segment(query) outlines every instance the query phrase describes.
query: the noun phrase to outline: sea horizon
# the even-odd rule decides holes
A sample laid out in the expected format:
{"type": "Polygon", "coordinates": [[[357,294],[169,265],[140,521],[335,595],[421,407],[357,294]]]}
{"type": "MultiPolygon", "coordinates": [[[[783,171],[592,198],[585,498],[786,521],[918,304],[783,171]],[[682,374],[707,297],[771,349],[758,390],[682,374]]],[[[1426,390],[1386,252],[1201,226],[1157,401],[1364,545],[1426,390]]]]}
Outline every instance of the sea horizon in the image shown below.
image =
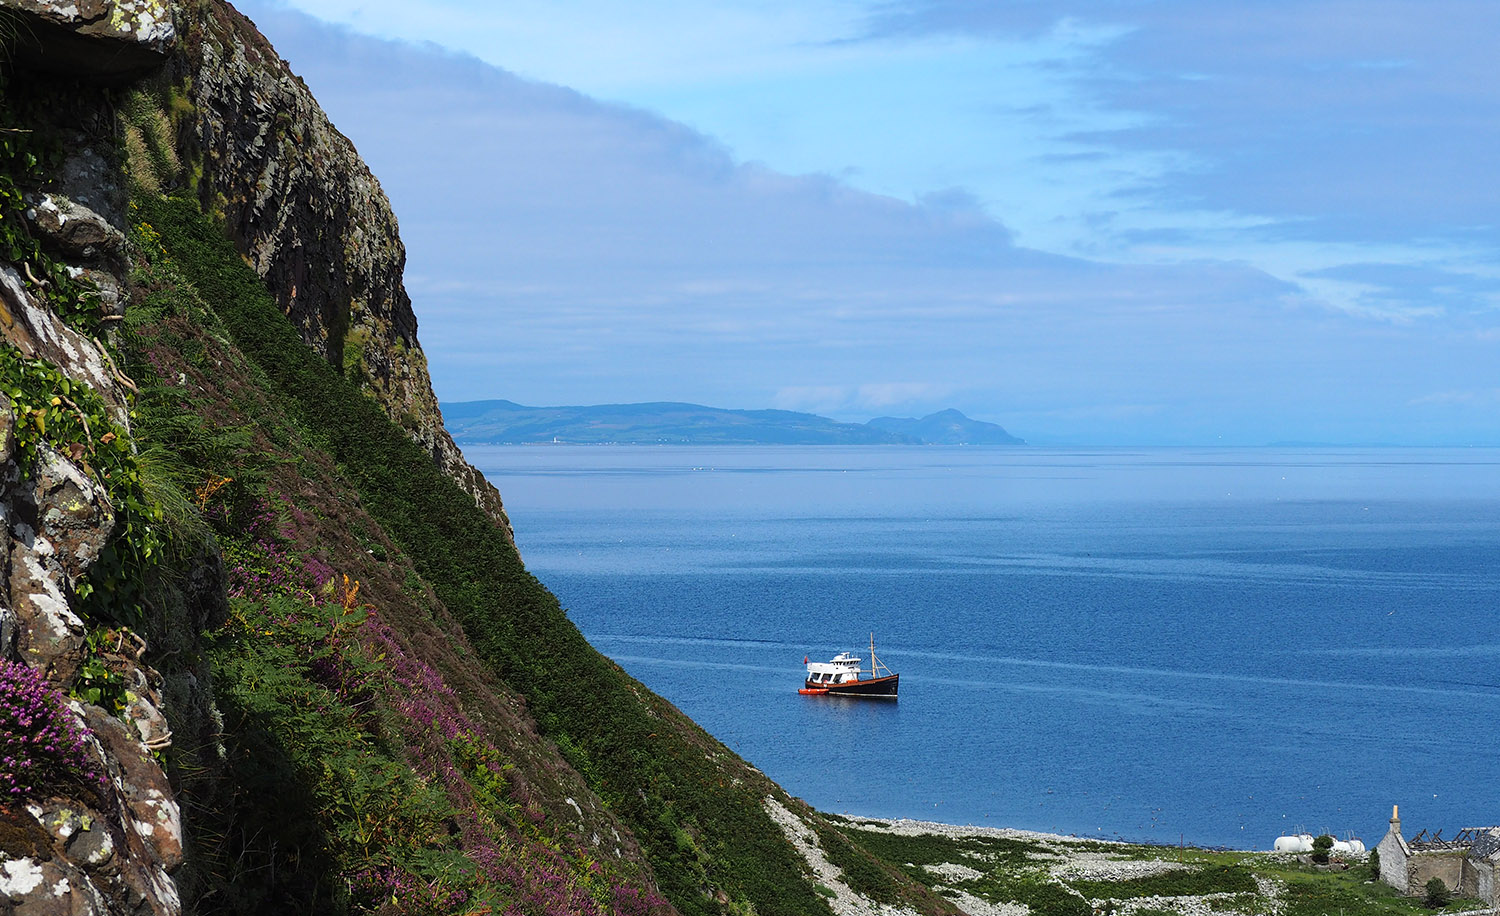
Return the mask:
{"type": "Polygon", "coordinates": [[[1156,843],[1265,849],[1284,832],[1327,832],[1378,841],[1392,804],[1401,804],[1418,830],[1500,821],[1500,793],[1461,774],[1482,772],[1483,709],[1500,695],[1491,671],[1500,646],[1477,637],[1500,594],[1487,572],[1500,542],[1500,450],[1179,448],[1080,449],[851,446],[619,446],[614,449],[485,447],[469,455],[504,493],[528,568],[555,592],[589,641],[785,787],[825,811],[1156,843]],[[902,674],[902,699],[890,704],[797,697],[802,660],[862,646],[873,629],[882,659],[902,674]],[[1457,762],[1442,776],[1422,763],[1431,752],[1457,762]]]}

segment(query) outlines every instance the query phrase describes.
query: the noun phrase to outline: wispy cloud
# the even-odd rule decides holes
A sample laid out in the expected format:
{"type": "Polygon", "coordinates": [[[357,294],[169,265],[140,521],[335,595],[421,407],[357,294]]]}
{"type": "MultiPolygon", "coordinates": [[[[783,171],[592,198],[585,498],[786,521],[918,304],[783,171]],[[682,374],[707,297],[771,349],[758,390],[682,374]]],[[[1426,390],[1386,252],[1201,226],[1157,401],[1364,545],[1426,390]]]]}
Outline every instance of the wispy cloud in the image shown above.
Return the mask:
{"type": "MultiPolygon", "coordinates": [[[[734,406],[780,405],[838,413],[922,413],[946,405],[1001,423],[1033,441],[1045,433],[1095,441],[1213,441],[1227,430],[1250,442],[1283,439],[1394,441],[1417,429],[1423,442],[1469,437],[1477,421],[1412,399],[1416,391],[1479,391],[1494,385],[1496,314],[1485,311],[1477,244],[1451,259],[1435,246],[1405,263],[1395,242],[1371,259],[1363,242],[1316,245],[1318,257],[1286,258],[1289,277],[1259,269],[1260,259],[1206,258],[1192,236],[1265,229],[1244,213],[1171,237],[1162,221],[1161,264],[1126,264],[1039,251],[968,185],[935,181],[904,199],[867,192],[827,173],[792,174],[742,160],[725,142],[637,107],[607,103],[435,48],[363,38],[273,6],[249,8],[371,163],[395,203],[409,251],[409,277],[436,386],[445,399],[505,396],[527,404],[676,399],[734,406]],[[1438,317],[1373,323],[1315,303],[1319,283],[1396,309],[1450,290],[1438,317]],[[1403,264],[1430,271],[1382,274],[1380,265],[1403,264]],[[1119,405],[1111,416],[1069,405],[1119,405]],[[1009,423],[1010,416],[1027,416],[1045,431],[1009,423]]],[[[1143,228],[1121,217],[1098,220],[1110,233],[1143,228]]],[[[1110,38],[1110,50],[1143,40],[1133,31],[1110,38]]]]}
{"type": "Polygon", "coordinates": [[[851,386],[796,386],[784,387],[776,391],[772,400],[774,406],[784,409],[842,415],[875,413],[898,407],[903,408],[926,404],[928,412],[939,409],[954,392],[952,386],[925,382],[874,382],[851,386]]]}
{"type": "Polygon", "coordinates": [[[494,4],[483,0],[288,0],[319,16],[380,35],[418,37],[472,53],[515,71],[669,115],[717,138],[738,156],[790,174],[819,173],[938,212],[959,200],[963,217],[989,216],[1025,247],[1118,262],[1170,263],[1207,258],[1241,261],[1290,283],[1327,307],[1379,321],[1440,317],[1445,311],[1415,297],[1371,296],[1364,287],[1308,273],[1353,260],[1409,265],[1444,257],[1459,272],[1500,255],[1500,187],[1488,178],[1500,131],[1500,96],[1491,38],[1500,28],[1500,7],[1488,0],[1284,0],[1243,7],[1190,0],[972,3],[965,0],[832,0],[702,3],[648,0],[626,6],[583,0],[494,4]]]}
{"type": "Polygon", "coordinates": [[[1481,408],[1492,408],[1500,404],[1500,387],[1495,388],[1438,392],[1411,399],[1409,403],[1414,406],[1426,406],[1430,405],[1481,408]]]}

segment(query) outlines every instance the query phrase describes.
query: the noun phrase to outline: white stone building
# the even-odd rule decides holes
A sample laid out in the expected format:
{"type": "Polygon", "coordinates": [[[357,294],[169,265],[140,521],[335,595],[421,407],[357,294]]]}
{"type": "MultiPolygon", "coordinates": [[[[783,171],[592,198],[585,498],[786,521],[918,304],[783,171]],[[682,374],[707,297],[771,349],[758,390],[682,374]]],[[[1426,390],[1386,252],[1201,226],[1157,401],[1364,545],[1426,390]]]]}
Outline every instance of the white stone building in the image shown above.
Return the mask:
{"type": "Polygon", "coordinates": [[[1402,835],[1398,809],[1394,808],[1389,830],[1376,848],[1379,858],[1381,880],[1407,896],[1423,896],[1426,892],[1426,884],[1433,877],[1441,878],[1455,895],[1479,899],[1491,906],[1500,906],[1495,879],[1500,860],[1500,826],[1464,828],[1450,840],[1443,840],[1440,831],[1430,836],[1424,831],[1408,841],[1402,835]]]}

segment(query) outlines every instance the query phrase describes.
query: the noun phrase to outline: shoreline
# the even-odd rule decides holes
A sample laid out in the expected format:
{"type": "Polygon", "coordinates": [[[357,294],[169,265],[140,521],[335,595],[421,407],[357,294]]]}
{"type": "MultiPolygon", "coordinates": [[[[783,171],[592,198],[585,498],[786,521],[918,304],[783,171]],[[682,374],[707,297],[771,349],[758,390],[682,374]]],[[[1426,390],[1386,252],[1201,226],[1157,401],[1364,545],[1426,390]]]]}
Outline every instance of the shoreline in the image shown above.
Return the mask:
{"type": "Polygon", "coordinates": [[[1268,855],[1278,855],[1271,849],[1246,849],[1218,845],[1174,844],[1096,835],[1059,834],[1020,828],[996,827],[968,824],[962,825],[945,822],[903,818],[891,818],[822,812],[855,825],[879,825],[885,832],[908,836],[928,834],[958,838],[985,837],[1068,843],[1099,843],[1150,848],[1173,849],[1193,849],[1214,852],[1268,855]]]}

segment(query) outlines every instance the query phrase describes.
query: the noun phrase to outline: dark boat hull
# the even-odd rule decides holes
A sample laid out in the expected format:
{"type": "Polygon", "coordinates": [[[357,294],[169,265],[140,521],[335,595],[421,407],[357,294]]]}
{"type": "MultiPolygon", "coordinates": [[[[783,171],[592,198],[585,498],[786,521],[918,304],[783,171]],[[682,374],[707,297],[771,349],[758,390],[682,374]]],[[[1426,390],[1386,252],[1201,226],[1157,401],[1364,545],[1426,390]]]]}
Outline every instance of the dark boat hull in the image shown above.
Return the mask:
{"type": "Polygon", "coordinates": [[[899,673],[883,677],[835,684],[813,684],[809,682],[799,693],[810,695],[844,696],[866,698],[897,699],[899,673]]]}

